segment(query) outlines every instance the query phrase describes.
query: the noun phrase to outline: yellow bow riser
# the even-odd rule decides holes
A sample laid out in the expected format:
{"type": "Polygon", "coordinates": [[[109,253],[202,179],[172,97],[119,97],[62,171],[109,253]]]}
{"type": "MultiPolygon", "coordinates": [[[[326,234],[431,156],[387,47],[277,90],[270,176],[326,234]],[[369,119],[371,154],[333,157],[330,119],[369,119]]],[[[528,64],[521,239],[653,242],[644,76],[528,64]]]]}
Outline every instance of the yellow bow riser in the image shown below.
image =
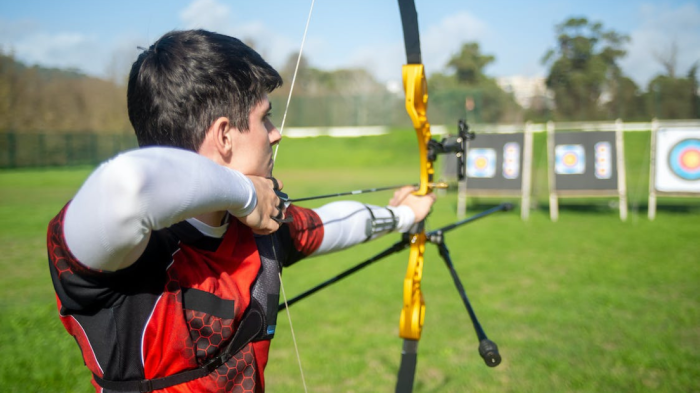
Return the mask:
{"type": "Polygon", "coordinates": [[[419,144],[420,164],[420,185],[418,190],[413,194],[418,195],[426,195],[432,191],[431,186],[434,172],[433,163],[428,160],[428,144],[431,138],[430,125],[427,118],[427,109],[428,101],[427,82],[425,76],[423,64],[408,64],[403,66],[403,80],[406,97],[405,103],[406,109],[412,121],[417,134],[419,144]]]}
{"type": "MultiPolygon", "coordinates": [[[[406,96],[406,109],[413,123],[418,138],[420,159],[420,182],[419,189],[413,193],[421,196],[432,192],[432,184],[434,171],[433,164],[428,158],[428,144],[431,139],[430,125],[427,119],[427,110],[428,96],[423,64],[409,64],[403,66],[403,79],[406,96]]],[[[421,336],[425,312],[425,304],[421,289],[421,285],[426,237],[422,222],[417,225],[418,230],[411,234],[409,261],[404,283],[403,307],[400,318],[400,337],[406,339],[419,340],[421,336]]]]}

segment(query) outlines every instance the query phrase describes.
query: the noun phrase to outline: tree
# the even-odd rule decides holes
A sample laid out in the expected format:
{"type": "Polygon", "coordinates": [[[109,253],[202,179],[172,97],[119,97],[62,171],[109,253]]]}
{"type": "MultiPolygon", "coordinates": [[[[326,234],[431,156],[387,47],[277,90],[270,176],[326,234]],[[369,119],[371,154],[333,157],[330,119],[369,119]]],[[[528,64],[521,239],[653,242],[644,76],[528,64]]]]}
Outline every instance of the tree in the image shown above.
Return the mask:
{"type": "Polygon", "coordinates": [[[0,132],[10,131],[19,133],[94,132],[120,133],[130,130],[131,126],[126,115],[126,88],[111,82],[87,76],[74,70],[64,70],[34,66],[30,67],[16,60],[13,55],[0,52],[0,132]]]}
{"type": "Polygon", "coordinates": [[[629,41],[629,37],[610,30],[605,30],[600,22],[590,22],[585,18],[572,18],[556,26],[557,44],[555,48],[548,51],[543,58],[543,64],[550,66],[546,82],[547,86],[555,92],[555,115],[559,118],[582,120],[591,120],[602,117],[605,113],[600,111],[601,97],[604,92],[610,93],[615,81],[621,83],[623,75],[617,62],[625,55],[624,45],[629,41]]]}
{"type": "MultiPolygon", "coordinates": [[[[376,113],[382,109],[384,105],[377,105],[376,101],[387,95],[385,87],[380,83],[367,71],[361,68],[341,69],[326,71],[312,67],[304,55],[299,59],[296,53],[290,55],[285,64],[280,70],[280,74],[285,82],[281,88],[274,91],[269,95],[274,108],[285,108],[291,87],[294,73],[298,60],[299,64],[294,89],[294,98],[290,103],[285,125],[294,126],[364,125],[369,124],[375,124],[376,113]]],[[[274,119],[281,126],[282,117],[274,119]]],[[[283,114],[284,110],[277,113],[283,114]]]]}
{"type": "Polygon", "coordinates": [[[664,119],[678,119],[699,118],[700,114],[697,77],[698,63],[696,62],[689,70],[686,77],[682,78],[675,77],[671,75],[671,69],[667,68],[668,75],[659,75],[650,81],[648,88],[648,99],[652,114],[656,117],[664,119]]]}
{"type": "Polygon", "coordinates": [[[521,110],[512,97],[498,86],[494,79],[486,75],[484,68],[495,61],[495,56],[482,54],[478,43],[471,42],[462,44],[460,51],[451,57],[445,65],[449,73],[435,73],[430,76],[429,82],[431,99],[431,119],[449,124],[454,122],[468,114],[469,120],[480,122],[510,122],[520,120],[521,110]]]}
{"type": "Polygon", "coordinates": [[[667,75],[672,78],[676,77],[678,46],[677,42],[674,40],[665,52],[658,51],[654,51],[653,54],[654,58],[663,66],[666,71],[667,75]]]}
{"type": "Polygon", "coordinates": [[[610,100],[604,105],[607,112],[607,118],[612,119],[620,118],[625,120],[648,121],[650,116],[647,103],[642,92],[639,87],[632,79],[625,76],[619,76],[609,82],[609,86],[610,100]]]}
{"type": "MultiPolygon", "coordinates": [[[[376,81],[372,75],[366,70],[359,68],[327,71],[315,68],[311,66],[305,56],[301,56],[294,89],[294,96],[318,96],[337,95],[354,96],[385,91],[383,85],[376,81]]],[[[288,96],[298,58],[298,53],[292,53],[288,58],[280,72],[285,84],[273,93],[276,96],[288,96]]]]}
{"type": "Polygon", "coordinates": [[[460,52],[452,57],[448,62],[447,67],[454,70],[457,81],[462,84],[467,85],[476,85],[489,79],[484,73],[484,68],[491,63],[495,61],[495,57],[491,55],[485,55],[481,54],[479,44],[474,42],[463,44],[460,52]]]}

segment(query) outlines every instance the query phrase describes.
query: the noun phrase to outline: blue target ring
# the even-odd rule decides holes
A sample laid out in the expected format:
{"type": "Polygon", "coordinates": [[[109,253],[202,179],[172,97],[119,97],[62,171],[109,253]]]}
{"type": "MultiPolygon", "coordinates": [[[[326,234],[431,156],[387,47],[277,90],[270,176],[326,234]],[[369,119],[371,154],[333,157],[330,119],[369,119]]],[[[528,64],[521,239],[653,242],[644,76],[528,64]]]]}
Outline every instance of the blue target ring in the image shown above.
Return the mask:
{"type": "Polygon", "coordinates": [[[669,156],[669,166],[674,174],[682,179],[691,181],[700,179],[700,139],[686,139],[677,143],[671,150],[669,156]]]}

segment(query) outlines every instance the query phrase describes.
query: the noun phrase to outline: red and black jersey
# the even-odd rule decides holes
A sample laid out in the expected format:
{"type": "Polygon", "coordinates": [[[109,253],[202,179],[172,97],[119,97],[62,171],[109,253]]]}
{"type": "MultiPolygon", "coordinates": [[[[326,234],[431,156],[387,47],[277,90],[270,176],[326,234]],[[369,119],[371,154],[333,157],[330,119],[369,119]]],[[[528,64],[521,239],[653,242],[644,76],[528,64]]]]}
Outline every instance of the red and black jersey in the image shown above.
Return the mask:
{"type": "MultiPolygon", "coordinates": [[[[237,220],[232,220],[222,239],[207,237],[186,222],[153,232],[142,256],[130,267],[114,272],[105,272],[86,267],[72,255],[65,242],[63,231],[64,208],[51,222],[48,229],[48,247],[51,276],[55,287],[61,321],[80,346],[86,366],[99,378],[111,381],[128,381],[161,378],[199,367],[214,357],[230,342],[250,304],[254,303],[264,311],[266,326],[260,334],[226,362],[205,377],[163,389],[158,392],[264,392],[263,371],[267,361],[270,340],[274,334],[279,296],[279,271],[317,250],[323,237],[323,227],[318,216],[311,210],[290,206],[288,212],[295,220],[272,235],[259,237],[237,220]]],[[[97,392],[109,392],[92,379],[97,392]]]]}

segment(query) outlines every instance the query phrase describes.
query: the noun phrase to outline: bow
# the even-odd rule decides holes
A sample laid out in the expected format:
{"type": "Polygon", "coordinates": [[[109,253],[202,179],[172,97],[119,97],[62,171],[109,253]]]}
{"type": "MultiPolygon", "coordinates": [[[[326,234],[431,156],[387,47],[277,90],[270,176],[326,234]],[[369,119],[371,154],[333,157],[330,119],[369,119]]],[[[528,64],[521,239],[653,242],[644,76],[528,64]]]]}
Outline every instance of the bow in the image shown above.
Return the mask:
{"type": "MultiPolygon", "coordinates": [[[[412,392],[417,358],[417,350],[422,331],[425,312],[425,305],[421,289],[425,246],[427,241],[436,244],[467,310],[479,341],[479,353],[489,367],[496,367],[502,361],[496,344],[489,340],[483,330],[466,295],[464,288],[451,260],[448,248],[444,241],[444,233],[485,215],[498,211],[513,209],[511,204],[504,204],[468,219],[459,221],[426,234],[424,222],[417,223],[410,233],[410,249],[408,267],[404,282],[403,305],[400,320],[400,337],[404,339],[401,363],[395,392],[412,392]]],[[[431,138],[430,124],[427,117],[428,94],[424,68],[422,63],[417,15],[414,0],[398,0],[401,16],[407,60],[407,64],[403,66],[403,82],[405,93],[405,105],[418,137],[420,160],[420,186],[414,195],[425,195],[432,191],[433,177],[434,173],[433,162],[438,154],[443,153],[455,152],[458,159],[458,179],[463,180],[467,141],[474,138],[474,134],[469,132],[466,123],[460,120],[458,137],[437,142],[431,138]]]]}
{"type": "MultiPolygon", "coordinates": [[[[444,238],[446,232],[496,212],[512,210],[512,204],[502,204],[489,210],[426,233],[424,221],[416,223],[408,233],[403,235],[402,239],[387,249],[330,279],[290,299],[279,305],[279,310],[288,309],[291,305],[373,263],[406,248],[410,248],[408,264],[403,286],[403,305],[399,321],[399,335],[404,341],[401,361],[396,388],[396,392],[412,392],[417,359],[418,343],[421,337],[425,313],[425,304],[421,288],[426,242],[436,244],[468,312],[480,343],[479,351],[486,364],[491,367],[497,366],[501,360],[496,344],[487,338],[470,304],[463,286],[452,263],[444,238]]],[[[398,0],[403,28],[407,61],[402,70],[406,109],[415,129],[418,140],[420,163],[420,178],[414,195],[424,196],[432,192],[437,185],[433,182],[434,170],[433,163],[439,153],[456,153],[459,181],[464,179],[464,163],[467,141],[475,136],[463,121],[459,121],[459,132],[456,137],[446,138],[439,142],[432,139],[430,124],[427,118],[428,92],[424,68],[421,57],[419,32],[415,5],[413,0],[398,0]]],[[[342,195],[376,191],[380,189],[372,189],[297,199],[308,200],[342,195]]],[[[296,75],[296,70],[292,83],[292,90],[296,75]]]]}
{"type": "MultiPolygon", "coordinates": [[[[428,154],[428,148],[432,137],[427,115],[428,95],[424,67],[421,56],[417,14],[413,0],[398,0],[401,15],[407,59],[407,63],[402,70],[405,95],[405,107],[415,129],[418,140],[420,163],[420,181],[418,190],[413,193],[419,196],[424,196],[431,192],[434,172],[433,162],[436,157],[428,154]]],[[[415,224],[409,233],[409,242],[410,246],[409,259],[403,287],[403,307],[401,311],[399,325],[399,336],[404,339],[400,370],[398,375],[397,392],[411,391],[416,367],[418,343],[421,337],[425,314],[425,303],[421,288],[426,238],[424,220],[415,224]]]]}

